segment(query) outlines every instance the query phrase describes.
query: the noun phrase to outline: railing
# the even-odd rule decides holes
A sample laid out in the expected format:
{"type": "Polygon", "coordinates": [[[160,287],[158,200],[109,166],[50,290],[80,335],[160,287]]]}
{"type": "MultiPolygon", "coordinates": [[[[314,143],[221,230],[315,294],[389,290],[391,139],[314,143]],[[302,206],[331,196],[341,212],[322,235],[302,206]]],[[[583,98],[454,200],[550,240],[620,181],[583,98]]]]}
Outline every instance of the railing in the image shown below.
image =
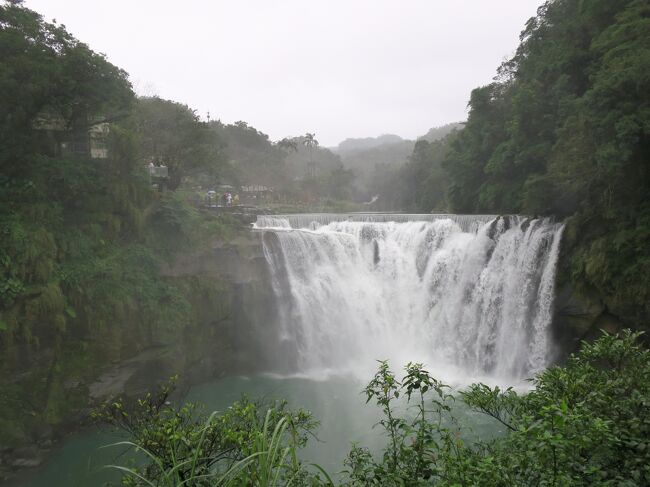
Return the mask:
{"type": "Polygon", "coordinates": [[[168,167],[166,166],[150,166],[149,169],[150,176],[153,178],[168,178],[168,167]]]}

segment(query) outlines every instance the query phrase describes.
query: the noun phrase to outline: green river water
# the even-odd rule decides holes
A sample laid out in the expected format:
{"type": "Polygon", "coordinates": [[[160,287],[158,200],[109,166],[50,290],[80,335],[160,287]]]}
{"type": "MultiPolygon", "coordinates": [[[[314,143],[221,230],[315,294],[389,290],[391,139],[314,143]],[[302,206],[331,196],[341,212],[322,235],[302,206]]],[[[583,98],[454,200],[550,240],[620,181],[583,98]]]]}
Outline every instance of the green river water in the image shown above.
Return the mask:
{"type": "MultiPolygon", "coordinates": [[[[266,376],[250,377],[230,377],[196,386],[190,390],[186,400],[205,404],[207,410],[223,410],[244,394],[252,398],[286,399],[293,408],[301,407],[311,411],[320,424],[317,434],[319,441],[311,440],[301,456],[322,466],[331,474],[337,474],[343,467],[343,463],[352,442],[357,442],[378,453],[384,442],[380,429],[372,427],[380,418],[379,410],[373,403],[366,404],[365,398],[361,393],[364,383],[337,376],[326,380],[314,380],[302,378],[278,378],[266,376]]],[[[98,487],[106,485],[119,485],[119,472],[101,467],[108,464],[125,464],[125,459],[118,447],[106,448],[102,447],[122,439],[113,432],[94,429],[75,434],[62,443],[40,469],[13,483],[10,487],[98,487]]],[[[499,433],[499,429],[493,421],[478,414],[456,407],[456,415],[467,428],[471,437],[487,438],[499,433]]]]}

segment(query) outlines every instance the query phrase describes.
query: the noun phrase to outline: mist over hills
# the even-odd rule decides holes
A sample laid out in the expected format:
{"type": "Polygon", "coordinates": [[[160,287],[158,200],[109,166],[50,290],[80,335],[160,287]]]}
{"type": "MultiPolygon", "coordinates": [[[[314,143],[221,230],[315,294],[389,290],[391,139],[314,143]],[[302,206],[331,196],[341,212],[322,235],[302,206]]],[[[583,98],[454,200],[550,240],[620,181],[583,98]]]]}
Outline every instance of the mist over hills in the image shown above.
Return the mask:
{"type": "Polygon", "coordinates": [[[337,147],[333,149],[337,153],[342,154],[374,148],[379,146],[397,144],[406,140],[396,134],[384,134],[377,137],[353,138],[348,138],[341,142],[337,147]]]}
{"type": "MultiPolygon", "coordinates": [[[[394,134],[384,134],[377,137],[353,138],[347,138],[336,147],[331,150],[339,155],[344,166],[350,169],[371,169],[375,164],[400,165],[406,161],[413,151],[416,141],[403,138],[394,134]]],[[[454,130],[462,127],[463,123],[451,123],[432,128],[425,134],[417,139],[422,139],[432,142],[443,138],[454,130]]]]}

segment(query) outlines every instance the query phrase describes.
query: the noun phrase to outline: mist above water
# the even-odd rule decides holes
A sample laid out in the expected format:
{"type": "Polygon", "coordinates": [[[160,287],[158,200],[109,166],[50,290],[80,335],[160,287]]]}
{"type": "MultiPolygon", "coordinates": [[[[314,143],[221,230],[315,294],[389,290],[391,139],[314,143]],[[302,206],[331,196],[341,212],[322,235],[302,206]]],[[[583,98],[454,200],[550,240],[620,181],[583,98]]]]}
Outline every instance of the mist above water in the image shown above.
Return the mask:
{"type": "Polygon", "coordinates": [[[279,311],[277,352],[284,359],[290,355],[293,372],[318,377],[332,373],[352,374],[366,380],[376,368],[376,359],[389,359],[395,369],[411,361],[425,362],[435,375],[453,383],[466,383],[477,379],[495,382],[518,382],[545,368],[552,358],[552,346],[549,329],[552,317],[555,271],[563,226],[550,220],[513,217],[446,215],[300,215],[281,217],[259,217],[256,227],[265,231],[264,252],[270,268],[279,311]]]}

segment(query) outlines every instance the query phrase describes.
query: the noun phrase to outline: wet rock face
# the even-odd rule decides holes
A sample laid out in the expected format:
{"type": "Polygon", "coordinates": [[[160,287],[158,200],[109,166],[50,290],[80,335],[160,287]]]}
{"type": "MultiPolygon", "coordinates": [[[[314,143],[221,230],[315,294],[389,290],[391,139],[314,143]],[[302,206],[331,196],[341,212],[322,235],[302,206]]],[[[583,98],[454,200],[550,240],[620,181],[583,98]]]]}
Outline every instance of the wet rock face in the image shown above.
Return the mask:
{"type": "MultiPolygon", "coordinates": [[[[602,229],[597,226],[598,219],[592,225],[576,216],[566,218],[558,272],[558,280],[553,331],[564,353],[577,351],[581,340],[591,340],[599,337],[603,330],[609,333],[617,333],[625,328],[646,331],[645,340],[650,345],[647,333],[650,328],[643,316],[646,312],[634,301],[614,288],[612,283],[606,282],[594,283],[593,277],[586,273],[585,267],[590,259],[590,249],[594,236],[602,235],[602,229]]],[[[593,274],[598,273],[598,268],[594,265],[593,274]]]]}
{"type": "Polygon", "coordinates": [[[263,232],[245,230],[226,242],[216,242],[200,252],[180,256],[162,272],[164,276],[201,278],[221,283],[221,291],[210,296],[203,296],[193,302],[193,310],[201,316],[200,320],[203,324],[202,332],[210,335],[201,343],[196,343],[196,348],[186,355],[185,360],[193,360],[192,373],[199,371],[203,381],[232,372],[247,373],[264,368],[264,361],[259,353],[264,343],[264,336],[275,316],[275,301],[268,267],[263,251],[262,239],[266,237],[263,232]],[[211,344],[206,349],[206,341],[211,344]]]}
{"type": "Polygon", "coordinates": [[[272,292],[262,248],[260,233],[242,229],[237,236],[227,241],[216,241],[205,248],[177,255],[160,273],[165,278],[200,283],[190,299],[194,323],[182,332],[182,336],[173,333],[166,337],[157,337],[159,344],[113,366],[89,386],[90,396],[94,402],[121,395],[137,396],[151,389],[152,385],[168,379],[171,375],[179,375],[180,384],[185,387],[231,373],[250,372],[260,365],[255,359],[254,340],[256,324],[268,317],[272,299],[272,292]]]}
{"type": "Polygon", "coordinates": [[[174,370],[171,363],[174,359],[169,348],[161,346],[146,350],[127,360],[117,363],[106,371],[88,386],[90,402],[97,403],[112,397],[123,395],[132,396],[137,396],[147,392],[152,384],[174,375],[174,370]]]}
{"type": "Polygon", "coordinates": [[[226,242],[222,241],[215,241],[207,248],[184,254],[180,254],[161,271],[161,275],[166,277],[201,276],[213,277],[232,284],[239,284],[264,279],[266,268],[261,240],[263,234],[252,231],[242,231],[234,238],[226,242]]]}
{"type": "Polygon", "coordinates": [[[41,446],[31,446],[15,448],[0,447],[0,480],[10,480],[16,473],[26,469],[30,469],[38,467],[43,463],[46,456],[50,450],[48,449],[52,444],[51,440],[46,440],[41,446]]]}
{"type": "Polygon", "coordinates": [[[564,354],[577,350],[582,340],[591,340],[597,338],[603,329],[609,333],[616,333],[622,330],[625,326],[621,319],[610,312],[600,296],[596,291],[587,289],[579,290],[570,283],[566,283],[560,287],[555,300],[555,313],[553,327],[554,332],[558,338],[557,343],[561,344],[564,354]]]}
{"type": "MultiPolygon", "coordinates": [[[[234,236],[225,241],[217,240],[200,248],[193,247],[179,253],[160,270],[161,278],[173,283],[189,303],[189,311],[184,321],[171,329],[159,330],[155,335],[147,336],[127,350],[121,349],[121,359],[113,362],[107,360],[97,376],[62,380],[61,386],[67,396],[74,395],[77,399],[74,406],[68,410],[60,423],[52,427],[43,422],[40,429],[32,426],[9,444],[6,438],[0,440],[0,480],[17,472],[40,466],[52,443],[87,424],[86,419],[92,407],[117,396],[139,397],[175,375],[179,376],[179,394],[192,385],[233,373],[251,372],[262,365],[256,356],[254,324],[268,319],[272,292],[267,276],[268,272],[261,245],[261,235],[243,226],[234,236]],[[40,445],[31,451],[17,450],[22,445],[40,445]]],[[[44,363],[52,362],[51,352],[46,350],[38,352],[44,363]]],[[[27,380],[17,375],[14,380],[27,380]]],[[[18,354],[20,358],[29,354],[18,354]]]]}
{"type": "Polygon", "coordinates": [[[556,296],[556,313],[571,322],[573,328],[578,336],[587,332],[595,320],[605,309],[604,305],[597,294],[592,292],[577,292],[571,284],[566,284],[556,296]]]}
{"type": "Polygon", "coordinates": [[[40,465],[43,461],[42,456],[37,456],[30,458],[17,458],[11,462],[11,466],[15,468],[34,468],[40,465]]]}

